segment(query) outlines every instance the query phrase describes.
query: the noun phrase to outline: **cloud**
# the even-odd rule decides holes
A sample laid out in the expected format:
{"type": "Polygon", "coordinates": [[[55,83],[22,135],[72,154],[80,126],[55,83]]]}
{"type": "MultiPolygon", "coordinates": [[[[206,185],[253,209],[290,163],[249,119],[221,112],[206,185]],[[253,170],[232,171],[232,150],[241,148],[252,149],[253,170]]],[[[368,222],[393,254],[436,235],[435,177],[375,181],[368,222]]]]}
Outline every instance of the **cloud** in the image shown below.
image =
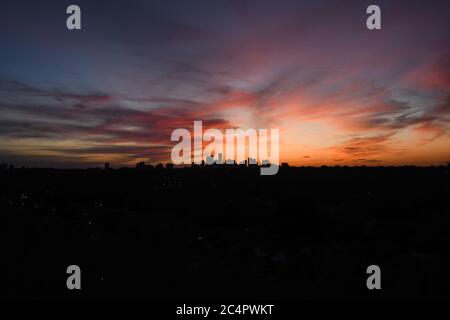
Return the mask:
{"type": "MultiPolygon", "coordinates": [[[[39,3],[41,15],[32,14],[39,5],[27,3],[27,13],[17,3],[7,3],[1,14],[0,119],[0,154],[12,154],[15,145],[27,142],[29,155],[53,158],[58,151],[62,161],[96,161],[109,157],[122,161],[145,158],[169,160],[170,134],[176,128],[192,129],[193,120],[204,120],[204,126],[222,129],[239,127],[278,128],[294,149],[306,144],[294,134],[301,128],[309,126],[314,134],[306,147],[324,152],[310,153],[317,164],[322,159],[349,159],[362,162],[381,159],[380,154],[395,154],[400,148],[392,140],[409,140],[411,149],[436,142],[445,143],[449,133],[450,106],[448,3],[440,2],[431,6],[418,1],[381,2],[386,32],[369,32],[365,27],[365,8],[359,1],[350,1],[345,7],[338,1],[286,1],[281,5],[275,1],[202,1],[198,3],[137,2],[130,6],[119,3],[81,1],[79,5],[91,15],[86,16],[86,28],[68,37],[58,18],[59,7],[44,1],[39,3]]],[[[301,157],[304,153],[290,155],[301,157]]]]}
{"type": "Polygon", "coordinates": [[[357,137],[347,140],[342,143],[332,147],[329,150],[334,153],[341,156],[345,156],[347,158],[355,158],[359,161],[361,161],[362,157],[369,157],[378,155],[383,154],[392,150],[392,146],[389,146],[390,140],[393,134],[384,134],[386,135],[381,135],[365,137],[357,137]]]}
{"type": "Polygon", "coordinates": [[[108,95],[100,94],[83,94],[73,93],[56,89],[44,89],[35,87],[13,80],[0,79],[0,97],[3,98],[8,95],[24,95],[32,97],[45,97],[52,98],[57,101],[62,102],[74,100],[81,104],[93,102],[106,102],[110,98],[108,95]]]}
{"type": "MultiPolygon", "coordinates": [[[[211,127],[222,129],[227,128],[231,125],[228,120],[215,117],[213,113],[204,112],[204,104],[184,99],[160,98],[135,99],[136,102],[143,104],[154,103],[159,106],[147,110],[130,108],[119,104],[123,99],[108,95],[76,94],[59,90],[40,89],[13,81],[2,81],[0,89],[2,100],[6,97],[20,92],[20,98],[8,103],[0,101],[0,109],[5,116],[0,121],[0,137],[11,139],[40,139],[57,146],[48,148],[36,145],[35,151],[48,159],[53,159],[57,153],[63,161],[72,163],[77,160],[84,160],[101,156],[105,159],[109,156],[114,157],[123,163],[129,164],[133,161],[145,159],[152,161],[167,161],[170,157],[172,143],[170,139],[173,130],[179,128],[186,128],[192,131],[194,120],[203,120],[204,131],[211,127]],[[60,142],[65,140],[69,141],[76,140],[83,146],[71,147],[61,146],[60,142]],[[52,98],[40,105],[40,97],[52,98]],[[20,104],[22,100],[32,102],[20,104]],[[54,154],[50,158],[45,154],[54,154]]],[[[7,149],[2,151],[7,154],[7,149]]]]}

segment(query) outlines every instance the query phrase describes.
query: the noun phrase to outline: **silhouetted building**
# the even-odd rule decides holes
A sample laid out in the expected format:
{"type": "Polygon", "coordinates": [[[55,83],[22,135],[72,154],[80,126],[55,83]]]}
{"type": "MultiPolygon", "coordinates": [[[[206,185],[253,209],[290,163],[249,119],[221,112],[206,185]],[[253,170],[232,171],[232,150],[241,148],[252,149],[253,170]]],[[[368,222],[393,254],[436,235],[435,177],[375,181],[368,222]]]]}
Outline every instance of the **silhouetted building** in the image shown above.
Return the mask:
{"type": "Polygon", "coordinates": [[[172,163],[167,163],[166,166],[167,169],[173,169],[174,168],[174,164],[172,163]]]}
{"type": "Polygon", "coordinates": [[[281,167],[289,167],[289,164],[287,162],[283,162],[282,164],[281,162],[281,167]]]}
{"type": "Polygon", "coordinates": [[[162,163],[158,163],[156,166],[157,169],[163,169],[164,167],[162,163]]]}
{"type": "Polygon", "coordinates": [[[214,159],[212,155],[211,156],[207,156],[206,159],[206,164],[211,165],[214,163],[214,159]]]}
{"type": "Polygon", "coordinates": [[[136,168],[139,169],[145,169],[146,165],[145,162],[140,162],[136,164],[136,168]]]}
{"type": "Polygon", "coordinates": [[[110,166],[108,162],[107,161],[104,165],[104,169],[107,170],[109,170],[110,166]]]}

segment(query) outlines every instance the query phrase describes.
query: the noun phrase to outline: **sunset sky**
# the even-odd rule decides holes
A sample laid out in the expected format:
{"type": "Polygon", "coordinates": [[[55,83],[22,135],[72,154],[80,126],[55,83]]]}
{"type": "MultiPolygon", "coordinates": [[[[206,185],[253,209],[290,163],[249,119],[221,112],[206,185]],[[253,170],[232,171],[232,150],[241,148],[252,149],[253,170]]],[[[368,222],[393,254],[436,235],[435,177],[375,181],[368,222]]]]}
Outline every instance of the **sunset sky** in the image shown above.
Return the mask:
{"type": "Polygon", "coordinates": [[[171,133],[176,128],[192,129],[194,120],[202,120],[205,126],[217,128],[280,128],[280,159],[295,165],[433,165],[450,163],[450,1],[319,1],[245,1],[197,0],[173,1],[36,1],[1,1],[0,14],[0,161],[29,166],[84,167],[100,165],[107,160],[112,166],[133,165],[140,160],[153,163],[170,161],[170,152],[175,143],[170,141],[171,133]],[[66,27],[66,7],[77,3],[82,9],[82,31],[69,31],[66,27]],[[382,30],[369,31],[366,27],[366,7],[371,4],[380,5],[382,12],[382,30]]]}

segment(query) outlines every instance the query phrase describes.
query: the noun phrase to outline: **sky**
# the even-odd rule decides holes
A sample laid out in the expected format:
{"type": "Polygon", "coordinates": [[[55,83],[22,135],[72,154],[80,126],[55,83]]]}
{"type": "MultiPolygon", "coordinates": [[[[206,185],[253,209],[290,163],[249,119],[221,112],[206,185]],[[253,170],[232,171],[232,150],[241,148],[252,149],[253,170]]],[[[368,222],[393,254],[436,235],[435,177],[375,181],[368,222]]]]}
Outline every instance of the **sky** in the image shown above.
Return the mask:
{"type": "Polygon", "coordinates": [[[172,131],[178,128],[192,130],[194,120],[202,120],[205,128],[275,128],[280,130],[280,160],[295,165],[442,165],[450,161],[450,1],[345,1],[341,0],[287,1],[207,0],[121,1],[38,1],[1,1],[0,20],[0,161],[18,165],[56,167],[93,167],[109,161],[112,166],[131,166],[140,161],[151,163],[168,162],[175,143],[170,140],[172,131]],[[70,31],[66,28],[66,8],[71,4],[80,5],[82,30],[70,31]],[[375,3],[381,8],[381,30],[368,30],[366,8],[375,3]]]}

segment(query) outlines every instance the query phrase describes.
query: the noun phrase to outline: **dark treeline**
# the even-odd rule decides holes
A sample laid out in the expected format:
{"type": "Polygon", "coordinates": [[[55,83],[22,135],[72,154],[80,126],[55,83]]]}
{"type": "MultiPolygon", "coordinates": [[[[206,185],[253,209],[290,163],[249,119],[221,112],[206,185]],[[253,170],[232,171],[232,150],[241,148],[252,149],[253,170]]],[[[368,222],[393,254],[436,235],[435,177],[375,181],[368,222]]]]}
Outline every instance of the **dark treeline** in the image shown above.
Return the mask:
{"type": "Polygon", "coordinates": [[[0,204],[3,251],[2,259],[7,268],[2,290],[8,297],[157,298],[272,298],[359,297],[450,297],[450,175],[448,167],[333,167],[311,168],[282,167],[276,176],[259,176],[259,168],[238,168],[216,167],[165,169],[159,168],[71,170],[37,169],[14,169],[5,167],[0,172],[0,204]],[[382,272],[382,290],[377,293],[366,289],[366,267],[372,264],[380,265],[382,272]],[[72,264],[80,265],[82,272],[82,290],[77,292],[66,290],[66,267],[72,264]]]}

